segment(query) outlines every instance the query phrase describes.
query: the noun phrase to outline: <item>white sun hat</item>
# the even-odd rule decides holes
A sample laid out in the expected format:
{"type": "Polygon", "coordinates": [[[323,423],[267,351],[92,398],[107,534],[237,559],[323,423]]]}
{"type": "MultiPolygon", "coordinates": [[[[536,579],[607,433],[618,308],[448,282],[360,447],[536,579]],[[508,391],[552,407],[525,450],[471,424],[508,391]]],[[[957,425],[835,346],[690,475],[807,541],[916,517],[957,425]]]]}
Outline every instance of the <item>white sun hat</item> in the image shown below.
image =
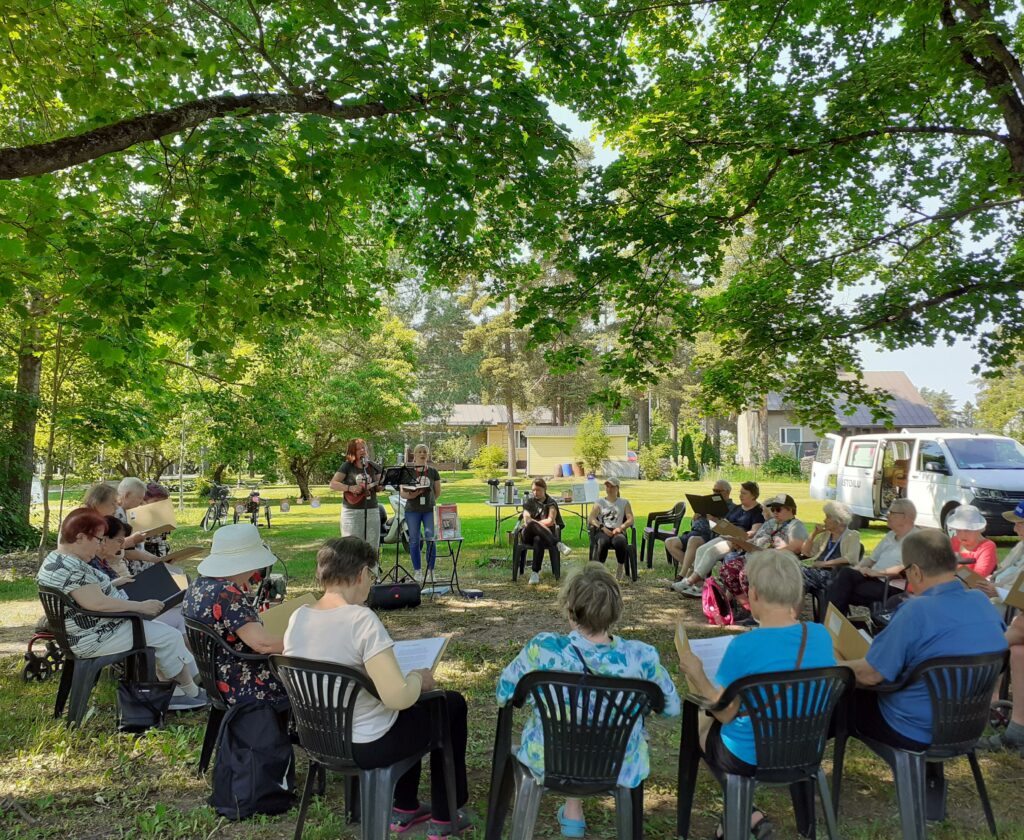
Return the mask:
{"type": "Polygon", "coordinates": [[[273,565],[276,561],[276,557],[262,541],[257,527],[250,522],[221,526],[214,534],[211,552],[197,567],[201,575],[211,577],[228,577],[247,572],[251,572],[273,565]]]}
{"type": "Polygon", "coordinates": [[[947,528],[958,531],[964,530],[971,531],[984,531],[987,524],[985,518],[977,507],[970,505],[961,505],[948,515],[946,522],[947,528]]]}

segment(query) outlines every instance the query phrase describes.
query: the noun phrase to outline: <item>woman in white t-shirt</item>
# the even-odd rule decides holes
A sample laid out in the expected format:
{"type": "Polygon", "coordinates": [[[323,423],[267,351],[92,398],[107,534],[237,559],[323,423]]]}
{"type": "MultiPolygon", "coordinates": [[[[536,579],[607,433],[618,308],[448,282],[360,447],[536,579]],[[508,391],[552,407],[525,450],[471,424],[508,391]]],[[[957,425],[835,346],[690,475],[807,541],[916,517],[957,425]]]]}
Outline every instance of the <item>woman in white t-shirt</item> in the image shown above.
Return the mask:
{"type": "MultiPolygon", "coordinates": [[[[430,669],[413,670],[403,677],[394,653],[394,643],[378,617],[364,605],[375,578],[377,551],[359,537],[349,536],[327,540],[317,554],[317,576],[325,595],[314,605],[300,607],[292,617],[284,638],[284,654],[343,665],[365,672],[381,697],[380,701],[363,691],[357,697],[352,731],[354,759],[365,770],[384,767],[422,751],[431,737],[430,710],[417,702],[422,692],[436,688],[430,669]]],[[[431,805],[421,805],[417,796],[421,766],[418,762],[397,782],[390,829],[399,834],[429,819],[428,839],[448,837],[452,832],[452,817],[449,813],[441,750],[431,751],[431,805]]],[[[458,692],[446,691],[456,782],[457,818],[459,831],[471,825],[462,808],[468,799],[465,757],[467,738],[467,709],[465,699],[458,692]]]]}

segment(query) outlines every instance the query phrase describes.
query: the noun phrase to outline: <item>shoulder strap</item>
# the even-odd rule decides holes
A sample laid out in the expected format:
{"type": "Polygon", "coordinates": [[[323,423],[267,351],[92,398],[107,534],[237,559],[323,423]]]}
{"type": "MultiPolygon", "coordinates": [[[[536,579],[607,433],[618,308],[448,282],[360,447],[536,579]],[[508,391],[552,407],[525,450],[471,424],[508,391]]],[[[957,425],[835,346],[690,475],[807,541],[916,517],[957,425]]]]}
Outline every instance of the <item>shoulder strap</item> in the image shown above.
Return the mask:
{"type": "Polygon", "coordinates": [[[581,652],[578,647],[574,644],[570,645],[574,651],[579,659],[583,667],[585,674],[590,675],[594,673],[589,667],[586,662],[581,652]]]}
{"type": "Polygon", "coordinates": [[[800,670],[806,647],[808,634],[807,626],[806,622],[800,621],[802,634],[801,641],[796,661],[794,670],[800,670]]]}

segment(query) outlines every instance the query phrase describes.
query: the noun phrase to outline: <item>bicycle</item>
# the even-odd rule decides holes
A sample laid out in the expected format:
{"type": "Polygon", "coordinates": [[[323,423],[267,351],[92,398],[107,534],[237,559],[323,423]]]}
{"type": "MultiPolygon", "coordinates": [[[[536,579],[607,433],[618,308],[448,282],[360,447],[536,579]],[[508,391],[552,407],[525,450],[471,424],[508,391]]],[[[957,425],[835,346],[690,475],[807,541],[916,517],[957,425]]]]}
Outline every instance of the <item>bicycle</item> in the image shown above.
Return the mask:
{"type": "Polygon", "coordinates": [[[230,489],[227,485],[213,484],[209,491],[209,500],[207,509],[200,523],[202,531],[210,531],[219,525],[227,524],[228,510],[228,499],[230,495],[230,489]]]}
{"type": "Polygon", "coordinates": [[[262,508],[265,517],[267,529],[271,527],[271,514],[269,502],[260,498],[259,484],[251,485],[246,485],[251,489],[248,498],[244,503],[240,503],[235,506],[234,521],[237,525],[243,515],[254,525],[259,527],[259,516],[262,508]]]}

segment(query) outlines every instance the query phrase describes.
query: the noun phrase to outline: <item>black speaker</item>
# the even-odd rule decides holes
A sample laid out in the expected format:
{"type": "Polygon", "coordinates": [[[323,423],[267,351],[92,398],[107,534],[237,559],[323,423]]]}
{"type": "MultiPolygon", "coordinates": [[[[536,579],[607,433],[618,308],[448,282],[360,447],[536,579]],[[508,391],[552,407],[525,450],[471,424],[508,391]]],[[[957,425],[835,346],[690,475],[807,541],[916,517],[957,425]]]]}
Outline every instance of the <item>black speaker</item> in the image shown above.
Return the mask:
{"type": "Polygon", "coordinates": [[[368,600],[369,606],[373,609],[387,610],[418,607],[421,603],[421,593],[420,586],[414,582],[398,583],[377,584],[371,587],[368,600]]]}

